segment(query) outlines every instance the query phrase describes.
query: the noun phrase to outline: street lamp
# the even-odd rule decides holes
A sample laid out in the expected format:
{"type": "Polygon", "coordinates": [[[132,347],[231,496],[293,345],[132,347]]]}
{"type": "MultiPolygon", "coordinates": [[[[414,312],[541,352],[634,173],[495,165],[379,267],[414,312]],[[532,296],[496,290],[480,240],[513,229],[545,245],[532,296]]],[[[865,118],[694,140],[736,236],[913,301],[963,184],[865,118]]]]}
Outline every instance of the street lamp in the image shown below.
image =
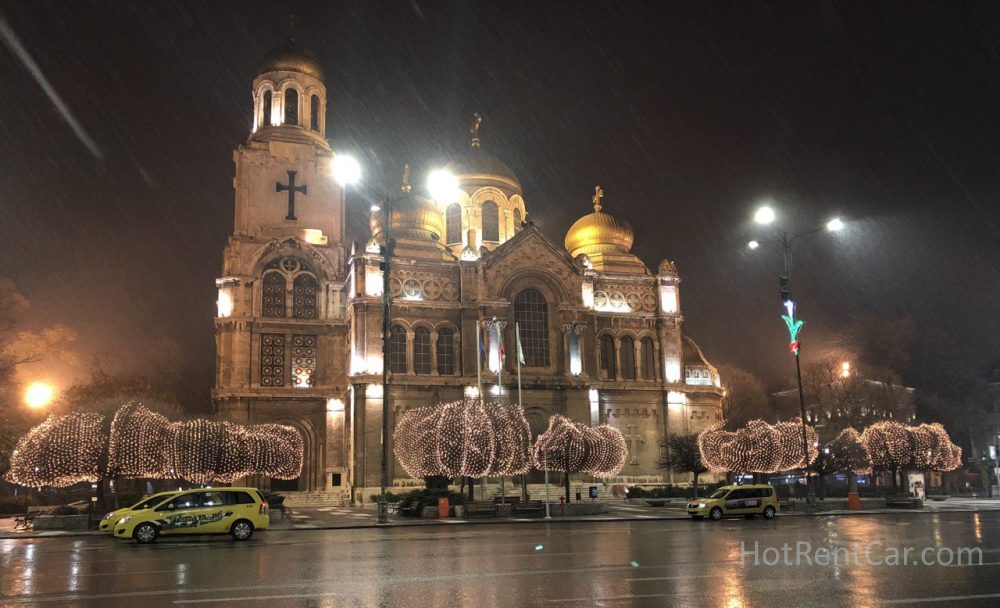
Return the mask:
{"type": "MultiPolygon", "coordinates": [[[[383,276],[382,305],[382,412],[380,494],[377,506],[377,524],[388,524],[388,504],[386,500],[389,472],[389,403],[388,374],[391,322],[391,294],[390,273],[393,243],[390,234],[391,208],[397,203],[412,195],[409,180],[409,165],[404,168],[404,181],[401,194],[394,197],[379,194],[382,204],[371,204],[372,213],[382,211],[382,233],[384,245],[381,249],[383,260],[380,265],[383,276]]],[[[440,169],[430,172],[427,184],[432,198],[439,204],[447,204],[457,199],[459,190],[457,179],[448,171],[440,169]]],[[[332,171],[335,179],[341,184],[356,183],[377,194],[378,190],[361,180],[362,170],[358,162],[346,155],[338,155],[334,160],[332,171]]]]}
{"type": "Polygon", "coordinates": [[[45,382],[38,381],[30,384],[25,391],[24,396],[24,401],[27,406],[32,409],[40,409],[49,405],[53,400],[55,396],[55,390],[53,386],[45,382]]]}
{"type": "MultiPolygon", "coordinates": [[[[781,317],[786,324],[789,334],[789,349],[795,358],[802,430],[803,468],[807,470],[809,449],[806,416],[801,371],[800,356],[801,344],[798,337],[804,322],[796,317],[796,303],[791,290],[792,262],[792,246],[795,240],[817,233],[824,228],[818,228],[790,236],[785,230],[781,230],[780,239],[769,241],[751,241],[749,245],[750,249],[757,249],[762,243],[776,243],[782,246],[785,273],[779,277],[780,293],[784,313],[781,317]]],[[[769,206],[761,206],[754,214],[755,223],[765,225],[771,224],[776,218],[776,212],[769,206]]],[[[846,226],[840,218],[834,218],[825,223],[825,229],[830,232],[838,232],[846,226]]],[[[816,501],[815,489],[809,480],[807,471],[807,503],[812,504],[816,501]]]]}

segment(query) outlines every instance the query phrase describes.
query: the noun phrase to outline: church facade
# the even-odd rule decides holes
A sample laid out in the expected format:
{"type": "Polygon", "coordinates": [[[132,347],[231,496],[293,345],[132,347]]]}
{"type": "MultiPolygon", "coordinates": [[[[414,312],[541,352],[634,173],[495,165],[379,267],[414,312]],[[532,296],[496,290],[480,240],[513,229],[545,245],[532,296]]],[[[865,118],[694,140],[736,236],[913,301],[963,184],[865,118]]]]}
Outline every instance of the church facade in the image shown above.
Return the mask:
{"type": "MultiPolygon", "coordinates": [[[[409,408],[456,400],[482,391],[499,399],[521,401],[534,436],[544,431],[551,415],[559,413],[579,422],[614,425],[624,433],[630,451],[621,481],[662,481],[671,475],[658,467],[660,441],[667,432],[692,433],[721,420],[722,391],[717,371],[684,332],[678,270],[668,259],[652,270],[632,253],[633,231],[605,209],[604,192],[596,187],[591,211],[569,228],[563,243],[554,242],[533,226],[519,180],[505,164],[482,149],[477,115],[468,150],[447,167],[457,178],[460,191],[445,206],[414,191],[405,176],[398,196],[388,203],[390,311],[388,361],[383,363],[383,275],[386,232],[382,211],[374,211],[363,244],[347,244],[344,190],[330,177],[336,153],[326,141],[326,92],[320,63],[292,39],[264,57],[253,84],[254,127],[246,143],[234,150],[235,223],[223,258],[216,317],[217,370],[213,398],[221,417],[241,423],[283,422],[301,431],[305,447],[303,474],[295,481],[251,480],[262,486],[358,499],[378,492],[381,472],[383,394],[388,395],[390,437],[396,419],[409,408]],[[523,362],[517,389],[518,352],[523,362]]],[[[389,462],[390,485],[414,485],[396,461],[389,462]]]]}

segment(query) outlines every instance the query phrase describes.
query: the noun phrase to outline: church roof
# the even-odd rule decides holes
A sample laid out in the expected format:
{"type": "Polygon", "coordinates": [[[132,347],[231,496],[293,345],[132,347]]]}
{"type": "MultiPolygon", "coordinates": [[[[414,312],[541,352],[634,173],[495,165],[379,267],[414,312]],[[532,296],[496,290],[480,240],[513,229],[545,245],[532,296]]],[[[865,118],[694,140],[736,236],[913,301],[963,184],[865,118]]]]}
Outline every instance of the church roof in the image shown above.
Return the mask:
{"type": "Polygon", "coordinates": [[[297,42],[294,36],[289,36],[285,42],[267,52],[258,65],[258,74],[275,71],[289,71],[302,73],[323,80],[323,68],[317,57],[310,51],[297,42]]]}
{"type": "Polygon", "coordinates": [[[470,148],[460,155],[447,165],[446,169],[456,176],[459,182],[498,186],[512,189],[520,193],[521,187],[519,180],[508,165],[494,156],[482,150],[479,135],[479,129],[482,123],[482,116],[478,113],[473,116],[473,122],[470,129],[471,141],[470,148]]]}
{"type": "Polygon", "coordinates": [[[702,365],[714,367],[707,359],[698,345],[688,336],[682,336],[682,360],[684,364],[702,365]]]}

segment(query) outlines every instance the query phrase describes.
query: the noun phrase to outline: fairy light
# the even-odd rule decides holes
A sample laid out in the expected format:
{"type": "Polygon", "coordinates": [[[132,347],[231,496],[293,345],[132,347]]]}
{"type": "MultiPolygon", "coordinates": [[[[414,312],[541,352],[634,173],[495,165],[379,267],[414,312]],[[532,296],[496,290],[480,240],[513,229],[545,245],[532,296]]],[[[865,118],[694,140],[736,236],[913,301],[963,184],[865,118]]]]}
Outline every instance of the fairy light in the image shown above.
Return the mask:
{"type": "Polygon", "coordinates": [[[515,404],[496,402],[484,402],[475,397],[468,397],[463,400],[431,406],[419,407],[406,411],[397,422],[393,437],[395,455],[410,476],[416,478],[437,475],[452,477],[465,476],[474,478],[515,475],[530,471],[531,462],[529,457],[530,429],[521,407],[515,404]]]}
{"type": "Polygon", "coordinates": [[[198,484],[213,482],[229,483],[244,477],[263,475],[276,479],[294,479],[300,475],[303,457],[302,436],[292,427],[273,424],[243,426],[224,421],[200,419],[172,422],[135,401],[120,407],[112,420],[110,438],[104,431],[104,416],[96,413],[77,413],[50,417],[23,436],[12,456],[8,480],[21,485],[60,487],[107,477],[170,479],[182,479],[198,484]],[[98,466],[107,448],[107,466],[103,470],[98,466]]]}
{"type": "Polygon", "coordinates": [[[9,470],[5,478],[13,483],[31,487],[64,487],[83,482],[93,482],[100,479],[99,464],[107,438],[103,428],[104,416],[96,413],[72,413],[63,415],[51,415],[41,424],[33,428],[19,440],[11,456],[9,470]]]}
{"type": "Polygon", "coordinates": [[[815,463],[817,470],[824,472],[851,472],[861,475],[870,474],[872,470],[870,457],[866,448],[861,440],[861,436],[856,429],[849,427],[844,429],[831,441],[824,446],[819,460],[815,463]]]}
{"type": "Polygon", "coordinates": [[[628,454],[625,438],[618,429],[605,425],[593,427],[578,423],[560,415],[555,415],[550,418],[548,429],[537,438],[533,451],[534,464],[537,469],[572,473],[580,472],[603,478],[614,477],[619,473],[625,464],[628,454]]]}
{"type": "MultiPolygon", "coordinates": [[[[711,472],[750,472],[769,473],[803,467],[802,425],[799,419],[771,425],[762,420],[749,421],[744,427],[732,432],[724,430],[722,422],[705,429],[699,434],[698,442],[703,462],[711,472]]],[[[818,455],[816,431],[811,427],[807,427],[808,463],[814,462],[818,455]]]]}
{"type": "Polygon", "coordinates": [[[890,470],[906,467],[912,467],[925,470],[946,471],[955,470],[962,465],[962,449],[950,441],[949,433],[938,423],[910,426],[894,421],[880,421],[866,428],[861,437],[862,442],[868,451],[874,469],[890,470]]]}

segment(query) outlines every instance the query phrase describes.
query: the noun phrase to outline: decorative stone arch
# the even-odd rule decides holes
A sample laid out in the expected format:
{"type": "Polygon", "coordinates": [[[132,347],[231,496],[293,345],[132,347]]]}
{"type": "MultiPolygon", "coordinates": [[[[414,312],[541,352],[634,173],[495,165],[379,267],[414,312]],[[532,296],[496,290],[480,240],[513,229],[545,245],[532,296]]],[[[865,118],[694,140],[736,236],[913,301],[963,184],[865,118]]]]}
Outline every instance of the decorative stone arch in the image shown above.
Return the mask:
{"type": "MultiPolygon", "coordinates": [[[[403,318],[391,318],[389,324],[389,337],[386,338],[391,340],[392,330],[393,326],[399,326],[404,330],[406,339],[404,349],[405,364],[406,372],[393,372],[389,366],[390,361],[384,361],[383,364],[390,374],[413,374],[412,355],[412,351],[414,327],[409,321],[403,318]]],[[[391,353],[391,345],[390,347],[390,355],[391,353]]]]}
{"type": "Polygon", "coordinates": [[[595,336],[595,341],[597,353],[597,370],[599,378],[612,381],[621,379],[620,351],[621,340],[618,333],[608,328],[605,328],[598,331],[595,336]],[[609,372],[607,377],[602,376],[606,369],[605,364],[606,353],[604,346],[604,337],[610,338],[612,343],[613,359],[613,375],[609,372]]]}
{"type": "Polygon", "coordinates": [[[303,443],[303,453],[302,470],[298,480],[298,491],[306,492],[321,490],[320,482],[317,478],[318,471],[322,470],[322,463],[315,460],[320,457],[321,452],[319,439],[312,423],[307,418],[282,414],[278,414],[256,422],[256,423],[277,424],[290,426],[296,429],[302,437],[303,443]]]}
{"type": "Polygon", "coordinates": [[[441,331],[446,329],[451,331],[453,335],[452,354],[452,376],[461,375],[462,371],[461,361],[462,357],[462,343],[461,332],[457,325],[450,321],[438,321],[431,330],[432,375],[442,375],[440,371],[439,362],[438,344],[441,331]]]}
{"type": "Polygon", "coordinates": [[[290,123],[295,126],[302,126],[303,108],[303,99],[304,91],[301,83],[293,79],[287,79],[282,81],[278,85],[281,92],[281,103],[280,124],[286,125],[286,115],[287,107],[286,103],[289,90],[294,90],[296,97],[295,109],[297,114],[295,123],[290,123]]]}
{"type": "Polygon", "coordinates": [[[318,97],[318,129],[314,131],[320,134],[325,134],[326,106],[326,97],[324,88],[318,85],[313,84],[306,87],[302,94],[304,96],[301,102],[303,110],[308,109],[309,111],[303,124],[304,128],[311,130],[311,119],[312,115],[311,102],[313,96],[318,97]]]}
{"type": "Polygon", "coordinates": [[[275,121],[265,121],[265,110],[264,97],[266,92],[271,92],[271,115],[273,115],[273,109],[275,100],[278,96],[276,93],[276,86],[273,81],[265,79],[261,81],[253,93],[254,103],[254,131],[265,126],[273,126],[275,121]]]}
{"type": "Polygon", "coordinates": [[[336,270],[331,262],[311,245],[295,238],[289,238],[282,240],[274,239],[270,241],[254,254],[250,262],[250,267],[255,277],[265,266],[276,258],[288,255],[304,257],[317,272],[317,279],[323,283],[335,280],[337,275],[336,270]]]}
{"type": "Polygon", "coordinates": [[[255,316],[263,316],[263,300],[264,276],[278,272],[285,278],[286,318],[292,318],[292,308],[294,304],[294,283],[300,276],[309,276],[316,282],[315,307],[315,315],[309,320],[318,320],[326,317],[326,294],[328,283],[323,275],[317,271],[323,258],[317,255],[310,256],[307,249],[286,247],[287,241],[275,247],[267,246],[255,256],[252,267],[253,285],[253,302],[252,309],[255,316]],[[273,263],[284,258],[291,258],[299,262],[294,272],[284,268],[267,268],[273,263]]]}
{"type": "Polygon", "coordinates": [[[486,186],[475,190],[470,197],[470,211],[476,218],[469,223],[480,233],[480,240],[484,240],[484,216],[482,210],[483,206],[487,201],[491,201],[497,205],[498,236],[497,243],[501,243],[513,236],[508,230],[510,211],[508,198],[501,189],[490,186],[486,186]]]}
{"type": "Polygon", "coordinates": [[[565,285],[553,273],[541,268],[523,268],[514,272],[503,280],[498,290],[498,294],[512,302],[515,296],[524,289],[530,287],[537,289],[545,296],[547,301],[554,305],[561,305],[565,302],[571,302],[572,298],[565,285]]]}

